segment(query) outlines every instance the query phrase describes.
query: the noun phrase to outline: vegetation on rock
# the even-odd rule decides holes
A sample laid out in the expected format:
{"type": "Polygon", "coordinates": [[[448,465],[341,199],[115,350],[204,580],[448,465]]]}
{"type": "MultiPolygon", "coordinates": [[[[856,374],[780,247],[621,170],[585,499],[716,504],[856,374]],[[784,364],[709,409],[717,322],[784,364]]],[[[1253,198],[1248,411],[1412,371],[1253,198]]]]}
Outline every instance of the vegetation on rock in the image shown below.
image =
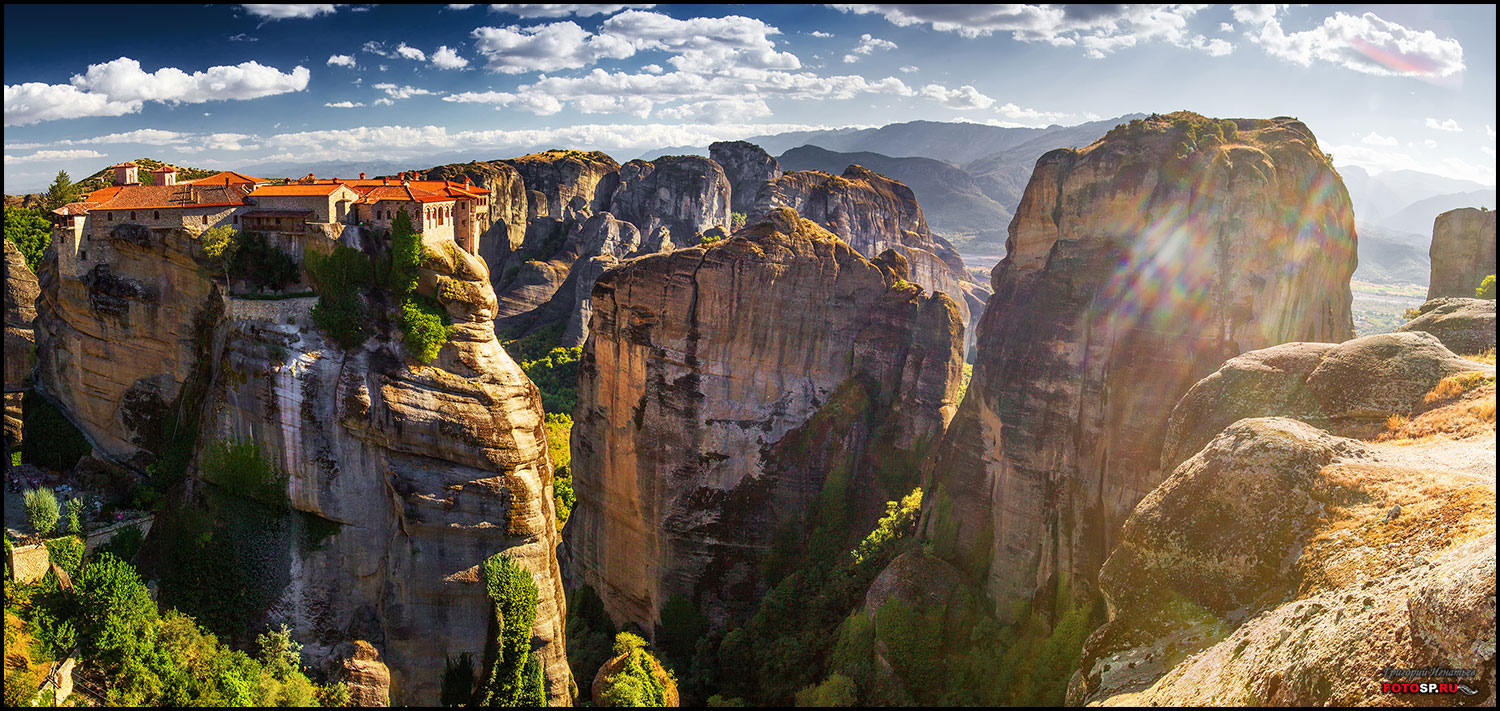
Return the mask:
{"type": "Polygon", "coordinates": [[[489,659],[487,678],[479,696],[479,706],[539,706],[544,704],[546,697],[539,665],[530,648],[531,631],[537,612],[538,590],[529,572],[503,553],[497,553],[483,563],[482,570],[487,593],[493,603],[495,635],[485,654],[489,659]]]}
{"type": "Polygon", "coordinates": [[[1484,279],[1476,289],[1476,297],[1482,299],[1487,299],[1492,300],[1496,299],[1496,275],[1492,274],[1485,277],[1484,279]]]}
{"type": "Polygon", "coordinates": [[[612,647],[615,657],[604,664],[603,677],[595,683],[600,691],[595,700],[601,707],[663,707],[676,704],[676,679],[646,649],[646,641],[637,635],[629,632],[619,632],[612,647]]]}
{"type": "Polygon", "coordinates": [[[42,213],[35,210],[7,205],[4,209],[4,229],[5,239],[15,245],[25,259],[28,268],[34,273],[39,270],[45,252],[51,243],[51,224],[42,213]]]}
{"type": "Polygon", "coordinates": [[[357,250],[339,244],[330,254],[324,256],[309,251],[306,257],[307,270],[319,292],[319,298],[312,311],[313,323],[346,350],[357,347],[369,336],[368,315],[361,293],[372,284],[373,272],[369,258],[357,250]]]}

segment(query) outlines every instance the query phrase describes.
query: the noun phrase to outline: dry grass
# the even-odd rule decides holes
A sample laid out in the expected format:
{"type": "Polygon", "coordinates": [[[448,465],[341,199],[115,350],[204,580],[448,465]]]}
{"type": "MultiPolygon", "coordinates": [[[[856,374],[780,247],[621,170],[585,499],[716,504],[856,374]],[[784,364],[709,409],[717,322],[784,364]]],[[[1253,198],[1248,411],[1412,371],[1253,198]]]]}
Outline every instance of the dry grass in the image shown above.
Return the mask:
{"type": "Polygon", "coordinates": [[[1386,431],[1377,435],[1373,441],[1394,444],[1409,444],[1438,438],[1456,440],[1485,435],[1493,436],[1496,422],[1496,390],[1493,376],[1482,376],[1467,383],[1450,381],[1472,374],[1465,374],[1443,380],[1426,397],[1424,402],[1437,407],[1409,418],[1393,414],[1386,422],[1386,431]]]}
{"type": "Polygon", "coordinates": [[[1477,387],[1495,382],[1495,376],[1476,371],[1458,374],[1444,378],[1429,392],[1424,397],[1424,404],[1433,405],[1442,401],[1451,400],[1477,387]]]}
{"type": "Polygon", "coordinates": [[[1474,361],[1494,365],[1496,364],[1496,348],[1491,348],[1477,354],[1465,355],[1463,357],[1474,361]]]}

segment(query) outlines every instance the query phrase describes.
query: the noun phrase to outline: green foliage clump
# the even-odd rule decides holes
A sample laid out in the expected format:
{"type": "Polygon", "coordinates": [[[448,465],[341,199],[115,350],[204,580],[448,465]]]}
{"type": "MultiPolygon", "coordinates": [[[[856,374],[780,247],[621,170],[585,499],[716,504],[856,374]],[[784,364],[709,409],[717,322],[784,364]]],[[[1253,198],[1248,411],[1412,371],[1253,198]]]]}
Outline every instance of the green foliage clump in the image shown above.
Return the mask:
{"type": "Polygon", "coordinates": [[[541,684],[541,676],[527,674],[532,655],[530,645],[531,631],[536,615],[538,591],[531,574],[509,557],[500,552],[485,561],[482,567],[487,593],[494,605],[494,619],[497,630],[490,653],[489,675],[481,696],[481,705],[518,706],[545,693],[533,687],[541,684]]]}
{"type": "Polygon", "coordinates": [[[132,526],[117,531],[108,541],[98,547],[97,552],[100,554],[108,552],[125,561],[132,561],[143,544],[144,538],[139,527],[132,526]]]}
{"type": "Polygon", "coordinates": [[[565,413],[545,413],[544,425],[546,430],[549,453],[554,467],[553,473],[554,497],[557,530],[561,531],[570,517],[571,511],[576,504],[576,495],[573,488],[570,466],[570,436],[573,423],[571,417],[565,413]]]}
{"type": "Polygon", "coordinates": [[[555,347],[540,358],[521,361],[521,368],[540,389],[543,407],[547,413],[572,414],[577,402],[577,377],[582,348],[577,346],[569,348],[555,347]]]}
{"type": "Polygon", "coordinates": [[[290,255],[270,243],[263,234],[256,232],[244,232],[239,237],[239,246],[234,252],[228,266],[229,274],[235,278],[249,281],[258,290],[268,289],[279,290],[299,280],[300,272],[296,260],[290,255]]]}
{"type": "Polygon", "coordinates": [[[85,656],[114,671],[124,670],[127,665],[139,663],[144,653],[154,645],[158,612],[143,581],[132,566],[107,553],[87,565],[76,585],[82,622],[81,629],[85,656]]]}
{"type": "Polygon", "coordinates": [[[448,341],[451,332],[449,328],[450,319],[446,310],[435,301],[419,294],[410,294],[401,306],[399,323],[404,335],[404,342],[414,357],[425,363],[429,363],[436,359],[443,345],[448,341]]]}
{"type": "Polygon", "coordinates": [[[602,601],[592,588],[586,585],[568,593],[566,631],[568,663],[573,677],[587,684],[593,680],[602,666],[612,655],[612,646],[616,631],[603,606],[602,601]]]}
{"type": "Polygon", "coordinates": [[[42,208],[46,211],[51,211],[60,208],[69,203],[77,201],[79,194],[79,188],[73,184],[67,172],[60,170],[42,198],[42,208]]]}
{"type": "Polygon", "coordinates": [[[833,674],[823,682],[815,686],[810,686],[798,691],[795,697],[795,705],[799,707],[845,707],[854,706],[856,702],[856,688],[853,680],[843,674],[833,674]]]}
{"type": "Polygon", "coordinates": [[[660,612],[660,621],[655,630],[655,638],[665,660],[670,668],[685,670],[689,669],[699,640],[709,633],[710,624],[708,618],[702,614],[692,602],[682,595],[672,595],[664,604],[660,612]]]}
{"type": "Polygon", "coordinates": [[[23,420],[22,461],[41,467],[63,471],[73,468],[81,458],[92,453],[92,447],[84,437],[62,413],[47,400],[34,392],[27,392],[22,398],[23,420]]]}
{"type": "Polygon", "coordinates": [[[415,291],[419,281],[419,270],[424,260],[424,253],[420,234],[416,232],[406,211],[398,210],[392,222],[391,233],[391,251],[392,261],[387,286],[398,299],[404,298],[415,291]]]}
{"type": "Polygon", "coordinates": [[[39,488],[25,491],[23,498],[24,507],[30,524],[36,533],[43,536],[50,535],[56,528],[60,515],[59,506],[53,491],[49,488],[39,488]]]}
{"type": "Polygon", "coordinates": [[[617,670],[603,678],[603,689],[600,700],[602,707],[666,707],[670,691],[675,691],[675,681],[646,650],[646,641],[639,636],[628,632],[619,632],[612,647],[616,657],[623,657],[617,670]]]}
{"type": "Polygon", "coordinates": [[[74,535],[69,535],[45,541],[44,545],[48,551],[50,561],[57,564],[71,579],[79,575],[84,555],[84,541],[81,537],[74,535]]]}
{"type": "Polygon", "coordinates": [[[1496,300],[1496,275],[1492,274],[1485,277],[1476,289],[1476,297],[1481,299],[1496,300]]]}
{"type": "Polygon", "coordinates": [[[82,498],[76,497],[69,500],[66,507],[65,522],[65,532],[73,534],[84,534],[84,522],[86,518],[86,504],[82,498]]]}
{"type": "Polygon", "coordinates": [[[359,251],[339,244],[331,254],[323,255],[309,252],[305,259],[309,274],[320,295],[312,311],[313,323],[346,350],[357,347],[369,337],[368,315],[360,292],[372,284],[373,272],[369,258],[359,251]]]}
{"type": "Polygon", "coordinates": [[[210,444],[202,462],[202,472],[205,479],[224,488],[231,495],[245,497],[274,508],[287,506],[286,485],[286,476],[273,464],[267,461],[256,442],[248,440],[217,441],[210,444]]]}
{"type": "Polygon", "coordinates": [[[4,235],[6,240],[14,244],[25,260],[28,268],[35,274],[39,269],[45,252],[51,243],[51,223],[44,215],[35,210],[7,205],[4,209],[4,235]]]}
{"type": "Polygon", "coordinates": [[[445,668],[440,681],[440,704],[445,707],[456,707],[469,705],[472,696],[475,680],[474,676],[475,672],[472,653],[464,652],[455,660],[451,657],[446,657],[445,668]]]}
{"type": "Polygon", "coordinates": [[[731,215],[730,228],[733,230],[737,230],[743,228],[747,221],[747,217],[745,213],[739,212],[732,212],[731,215]]]}

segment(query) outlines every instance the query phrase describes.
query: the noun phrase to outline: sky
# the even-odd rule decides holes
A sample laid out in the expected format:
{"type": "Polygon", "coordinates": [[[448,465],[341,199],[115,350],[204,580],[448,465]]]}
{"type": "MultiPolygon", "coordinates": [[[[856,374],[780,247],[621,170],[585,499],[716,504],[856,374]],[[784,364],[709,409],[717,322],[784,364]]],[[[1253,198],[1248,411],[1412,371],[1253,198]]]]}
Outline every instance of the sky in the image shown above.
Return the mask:
{"type": "Polygon", "coordinates": [[[921,119],[1017,126],[1069,125],[1130,114],[1190,110],[1218,118],[1292,115],[1306,122],[1338,165],[1357,165],[1373,172],[1408,169],[1495,185],[1496,15],[1495,5],[1128,5],[135,5],[5,5],[4,180],[7,194],[39,190],[65,169],[75,180],[124,159],[150,157],[184,166],[254,172],[255,166],[328,161],[397,161],[419,169],[444,161],[512,157],[518,148],[538,146],[604,150],[622,161],[649,150],[796,130],[880,125],[921,119]]]}

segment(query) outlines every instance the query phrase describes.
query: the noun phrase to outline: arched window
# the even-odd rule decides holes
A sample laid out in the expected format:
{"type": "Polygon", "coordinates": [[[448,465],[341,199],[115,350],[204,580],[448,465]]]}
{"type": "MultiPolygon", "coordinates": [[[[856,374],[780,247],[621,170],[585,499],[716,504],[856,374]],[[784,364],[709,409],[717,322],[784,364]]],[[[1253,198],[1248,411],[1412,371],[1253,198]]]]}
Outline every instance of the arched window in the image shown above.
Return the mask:
{"type": "Polygon", "coordinates": [[[106,221],[113,221],[113,214],[109,212],[104,213],[106,217],[106,221]]]}
{"type": "Polygon", "coordinates": [[[136,218],[136,212],[131,210],[130,215],[130,220],[135,222],[136,218]]]}
{"type": "Polygon", "coordinates": [[[160,219],[160,215],[159,211],[153,211],[153,218],[154,220],[158,220],[160,219]]]}

